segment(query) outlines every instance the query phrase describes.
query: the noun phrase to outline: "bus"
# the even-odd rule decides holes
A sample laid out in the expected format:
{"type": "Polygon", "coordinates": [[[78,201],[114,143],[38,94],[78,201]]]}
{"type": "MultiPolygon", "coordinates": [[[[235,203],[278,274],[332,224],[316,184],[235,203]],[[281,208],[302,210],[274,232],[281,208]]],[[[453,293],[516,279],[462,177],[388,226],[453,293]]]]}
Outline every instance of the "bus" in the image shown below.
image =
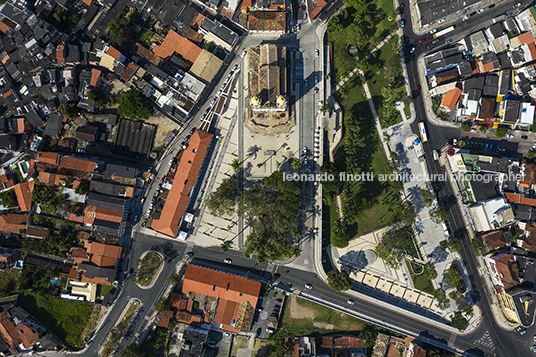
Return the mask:
{"type": "Polygon", "coordinates": [[[451,26],[449,27],[444,29],[433,34],[433,37],[436,38],[437,38],[446,34],[454,30],[455,28],[455,26],[451,26]]]}
{"type": "Polygon", "coordinates": [[[427,142],[427,134],[424,126],[424,122],[419,122],[418,124],[421,137],[423,143],[426,142],[427,142]]]}

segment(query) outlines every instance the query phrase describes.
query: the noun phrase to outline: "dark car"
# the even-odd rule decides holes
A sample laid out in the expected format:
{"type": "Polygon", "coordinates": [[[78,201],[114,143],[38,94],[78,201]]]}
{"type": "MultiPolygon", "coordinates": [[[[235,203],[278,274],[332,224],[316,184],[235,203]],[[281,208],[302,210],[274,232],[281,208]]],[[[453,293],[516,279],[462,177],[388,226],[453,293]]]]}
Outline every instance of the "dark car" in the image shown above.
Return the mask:
{"type": "Polygon", "coordinates": [[[278,313],[276,312],[274,312],[270,315],[273,317],[278,317],[278,313]]]}
{"type": "Polygon", "coordinates": [[[417,85],[417,91],[420,92],[421,90],[421,85],[419,85],[421,84],[417,85]]]}
{"type": "Polygon", "coordinates": [[[274,273],[273,280],[276,280],[280,278],[281,276],[281,274],[277,273],[275,275],[274,273]]]}
{"type": "Polygon", "coordinates": [[[187,257],[191,257],[195,254],[193,252],[189,252],[187,253],[186,254],[187,257]]]}
{"type": "Polygon", "coordinates": [[[279,311],[281,309],[281,305],[275,305],[274,307],[274,311],[277,311],[275,310],[279,311]]]}
{"type": "Polygon", "coordinates": [[[262,329],[260,326],[256,331],[256,336],[259,337],[262,331],[262,329]]]}
{"type": "Polygon", "coordinates": [[[279,303],[282,303],[282,299],[280,298],[275,300],[277,301],[275,302],[279,303]]]}
{"type": "Polygon", "coordinates": [[[493,4],[491,5],[487,8],[491,9],[496,6],[494,5],[496,4],[493,4]]]}
{"type": "Polygon", "coordinates": [[[196,127],[192,128],[189,134],[191,135],[195,132],[196,128],[194,128],[196,127]]]}
{"type": "Polygon", "coordinates": [[[520,139],[528,139],[528,136],[524,135],[520,137],[522,138],[520,139]]]}

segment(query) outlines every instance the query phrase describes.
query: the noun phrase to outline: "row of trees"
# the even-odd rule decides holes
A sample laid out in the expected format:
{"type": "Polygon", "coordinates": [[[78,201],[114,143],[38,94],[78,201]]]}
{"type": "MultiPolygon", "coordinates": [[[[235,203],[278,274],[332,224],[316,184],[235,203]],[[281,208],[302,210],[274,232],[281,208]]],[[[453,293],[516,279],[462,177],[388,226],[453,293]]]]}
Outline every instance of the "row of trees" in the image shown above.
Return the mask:
{"type": "Polygon", "coordinates": [[[242,192],[239,188],[239,182],[236,175],[224,180],[221,184],[209,197],[207,201],[207,207],[212,214],[219,216],[238,214],[244,218],[251,226],[251,234],[246,238],[244,255],[248,257],[253,254],[257,255],[257,260],[262,263],[279,259],[290,254],[299,255],[300,251],[292,242],[293,235],[301,235],[301,230],[296,230],[298,222],[297,217],[299,213],[301,188],[299,183],[291,181],[284,181],[282,172],[276,170],[273,174],[263,180],[263,184],[259,186],[247,185],[253,187],[242,192]]]}

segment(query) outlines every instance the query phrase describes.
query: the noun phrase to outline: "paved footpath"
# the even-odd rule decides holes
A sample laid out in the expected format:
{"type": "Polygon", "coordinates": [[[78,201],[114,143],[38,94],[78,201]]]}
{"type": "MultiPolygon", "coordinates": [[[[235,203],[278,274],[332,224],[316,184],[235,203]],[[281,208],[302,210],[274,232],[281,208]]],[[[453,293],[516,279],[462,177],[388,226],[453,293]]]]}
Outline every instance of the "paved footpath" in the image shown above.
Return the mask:
{"type": "MultiPolygon", "coordinates": [[[[358,72],[358,67],[356,66],[348,75],[340,80],[336,85],[332,87],[332,94],[336,92],[354,75],[358,72]]],[[[382,47],[391,39],[393,35],[397,33],[398,32],[394,32],[390,34],[368,53],[366,54],[366,58],[369,58],[371,55],[382,47]]]]}

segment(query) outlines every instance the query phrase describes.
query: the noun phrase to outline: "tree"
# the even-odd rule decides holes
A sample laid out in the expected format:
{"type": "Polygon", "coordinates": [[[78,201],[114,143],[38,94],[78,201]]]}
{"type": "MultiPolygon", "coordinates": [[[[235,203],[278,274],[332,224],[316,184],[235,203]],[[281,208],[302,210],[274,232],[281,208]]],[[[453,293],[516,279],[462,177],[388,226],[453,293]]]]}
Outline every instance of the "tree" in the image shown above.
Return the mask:
{"type": "Polygon", "coordinates": [[[69,16],[69,21],[74,24],[77,24],[80,20],[80,16],[76,13],[74,13],[69,16]]]}
{"type": "Polygon", "coordinates": [[[68,118],[72,120],[73,119],[75,119],[78,114],[78,108],[73,104],[60,104],[58,108],[58,112],[64,115],[68,118]]]}
{"type": "Polygon", "coordinates": [[[507,132],[507,128],[503,127],[499,127],[495,132],[495,134],[497,138],[501,138],[505,137],[507,132]]]}
{"type": "Polygon", "coordinates": [[[483,133],[487,133],[487,129],[488,130],[487,126],[483,125],[478,129],[483,133]]]}
{"type": "Polygon", "coordinates": [[[181,276],[178,274],[172,274],[174,275],[170,275],[167,280],[171,285],[175,285],[181,282],[181,276]]]}
{"type": "Polygon", "coordinates": [[[124,47],[128,47],[134,42],[135,36],[133,22],[129,19],[124,17],[120,18],[117,18],[111,21],[108,26],[108,34],[112,40],[116,42],[119,46],[124,47]]]}
{"type": "Polygon", "coordinates": [[[435,194],[430,191],[431,190],[423,189],[421,187],[420,192],[424,204],[428,207],[431,207],[435,200],[436,199],[435,194]]]}
{"type": "Polygon", "coordinates": [[[291,162],[291,166],[295,169],[297,170],[298,169],[301,167],[302,167],[302,161],[301,163],[300,159],[296,158],[291,162]]]}
{"type": "Polygon", "coordinates": [[[403,203],[403,208],[401,212],[400,211],[399,219],[403,221],[404,223],[408,225],[412,225],[415,221],[417,214],[412,204],[408,201],[407,201],[403,203]]]}
{"type": "Polygon", "coordinates": [[[320,168],[321,174],[326,173],[328,177],[329,175],[333,175],[334,180],[321,180],[322,187],[323,191],[324,200],[328,205],[333,202],[335,198],[337,193],[342,185],[339,179],[339,170],[333,162],[325,162],[320,168]]]}
{"type": "Polygon", "coordinates": [[[223,180],[219,187],[215,191],[211,193],[207,201],[207,207],[211,214],[221,217],[226,215],[228,216],[233,215],[239,195],[239,182],[235,174],[230,177],[223,180]]]}
{"type": "Polygon", "coordinates": [[[55,12],[53,16],[57,23],[58,28],[63,29],[65,29],[68,25],[68,21],[66,12],[63,12],[58,10],[58,11],[55,12]]]}
{"type": "Polygon", "coordinates": [[[435,298],[438,304],[438,307],[442,310],[444,310],[450,307],[450,302],[446,295],[446,294],[445,290],[441,289],[437,289],[432,292],[432,294],[435,298]]]}
{"type": "Polygon", "coordinates": [[[485,255],[488,251],[488,250],[487,246],[482,236],[474,236],[474,237],[471,241],[471,248],[474,254],[481,256],[485,255]]]}
{"type": "Polygon", "coordinates": [[[242,164],[242,162],[241,162],[236,158],[230,163],[232,164],[230,164],[232,168],[234,171],[238,171],[240,168],[242,164]]]}
{"type": "Polygon", "coordinates": [[[232,242],[230,241],[224,241],[220,246],[220,250],[224,252],[228,252],[232,245],[232,242]]]}
{"type": "Polygon", "coordinates": [[[145,355],[143,349],[139,347],[138,347],[137,343],[132,343],[123,350],[120,355],[122,357],[142,357],[145,355]]]}
{"type": "Polygon", "coordinates": [[[444,208],[437,207],[435,208],[430,210],[430,214],[431,218],[437,222],[445,221],[449,216],[449,212],[444,208]]]}
{"type": "Polygon", "coordinates": [[[388,101],[390,98],[391,100],[392,92],[392,88],[391,86],[381,87],[381,94],[385,101],[388,101]]]}
{"type": "Polygon", "coordinates": [[[330,112],[331,108],[328,101],[326,99],[322,104],[320,110],[323,112],[321,113],[326,113],[330,112]]]}
{"type": "Polygon", "coordinates": [[[533,159],[536,155],[536,153],[532,152],[528,152],[527,154],[527,158],[529,159],[533,159]]]}
{"type": "Polygon", "coordinates": [[[205,45],[205,50],[211,53],[213,52],[216,46],[214,42],[210,41],[212,42],[207,42],[205,45]]]}
{"type": "Polygon", "coordinates": [[[302,250],[298,245],[294,245],[291,249],[291,252],[292,256],[296,257],[300,257],[301,255],[302,250]]]}
{"type": "Polygon", "coordinates": [[[161,297],[161,298],[156,301],[154,305],[155,310],[159,313],[161,314],[166,312],[170,310],[171,308],[171,304],[168,298],[161,297]]]}
{"type": "Polygon", "coordinates": [[[34,202],[41,205],[44,212],[47,213],[52,213],[60,206],[67,202],[65,197],[61,194],[57,195],[55,190],[51,187],[47,186],[43,184],[36,184],[33,193],[32,198],[34,202]]]}
{"type": "Polygon", "coordinates": [[[138,91],[134,89],[129,90],[121,93],[117,101],[119,105],[117,110],[121,117],[125,117],[134,120],[143,119],[148,120],[152,112],[151,108],[148,102],[144,96],[138,91]]]}
{"type": "Polygon", "coordinates": [[[82,195],[86,195],[89,191],[90,187],[90,181],[86,180],[82,180],[81,184],[75,189],[75,193],[82,195]]]}
{"type": "Polygon", "coordinates": [[[388,231],[381,237],[380,242],[375,248],[375,252],[378,258],[382,259],[389,266],[395,269],[399,268],[404,256],[409,251],[414,248],[414,242],[410,227],[401,228],[388,231]]]}
{"type": "Polygon", "coordinates": [[[452,237],[448,240],[444,240],[439,243],[441,248],[445,251],[449,251],[452,253],[459,251],[462,247],[461,248],[461,243],[458,238],[452,237]]]}
{"type": "Polygon", "coordinates": [[[349,243],[350,237],[348,233],[348,228],[346,223],[343,219],[336,222],[336,223],[330,237],[330,243],[335,247],[339,248],[343,248],[347,247],[349,243]]]}
{"type": "Polygon", "coordinates": [[[484,147],[483,143],[477,142],[475,145],[475,149],[479,151],[483,150],[484,148],[484,147]]]}
{"type": "Polygon", "coordinates": [[[327,31],[330,33],[335,34],[339,32],[343,29],[343,25],[340,23],[339,16],[333,16],[329,21],[327,27],[327,31]]]}
{"type": "Polygon", "coordinates": [[[292,234],[293,238],[298,239],[302,236],[303,233],[301,229],[297,227],[293,227],[295,228],[292,228],[292,234]]]}
{"type": "Polygon", "coordinates": [[[392,151],[390,153],[390,158],[395,161],[398,160],[398,154],[396,152],[392,151]]]}
{"type": "Polygon", "coordinates": [[[461,312],[456,310],[451,318],[451,325],[456,328],[462,331],[468,326],[468,320],[463,317],[461,312]]]}
{"type": "Polygon", "coordinates": [[[458,270],[452,267],[447,270],[447,271],[444,275],[445,281],[446,279],[447,284],[454,288],[458,285],[461,279],[461,276],[458,270]]]}
{"type": "Polygon", "coordinates": [[[461,127],[461,130],[465,132],[469,132],[470,130],[470,125],[467,123],[463,123],[461,127]]]}
{"type": "Polygon", "coordinates": [[[351,289],[352,283],[347,272],[343,270],[341,271],[336,270],[332,270],[328,272],[328,284],[332,290],[337,292],[340,291],[345,291],[351,289]]]}
{"type": "Polygon", "coordinates": [[[18,203],[16,195],[14,190],[13,189],[0,193],[0,199],[4,207],[14,207],[18,206],[18,203]]]}
{"type": "Polygon", "coordinates": [[[438,274],[434,266],[429,261],[424,267],[424,274],[427,275],[430,280],[433,280],[437,278],[438,274]]]}

